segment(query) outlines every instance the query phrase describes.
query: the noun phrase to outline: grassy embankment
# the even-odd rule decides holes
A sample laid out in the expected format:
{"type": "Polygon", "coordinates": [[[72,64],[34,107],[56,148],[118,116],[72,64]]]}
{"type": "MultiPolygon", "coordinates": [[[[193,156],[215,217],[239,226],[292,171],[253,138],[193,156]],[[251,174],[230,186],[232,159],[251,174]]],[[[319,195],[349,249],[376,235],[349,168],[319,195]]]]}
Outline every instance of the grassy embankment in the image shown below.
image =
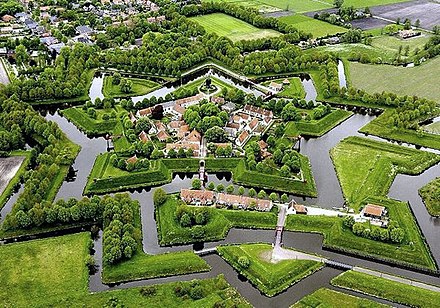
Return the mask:
{"type": "MultiPolygon", "coordinates": [[[[151,161],[151,168],[147,171],[133,172],[127,172],[112,166],[109,162],[110,154],[106,153],[97,157],[93,168],[89,176],[88,182],[85,188],[85,194],[100,193],[100,194],[135,188],[156,186],[171,182],[173,173],[180,172],[197,172],[199,165],[199,159],[164,159],[151,161]]],[[[305,181],[296,180],[273,175],[262,174],[255,171],[248,170],[243,159],[233,158],[219,159],[209,158],[205,159],[207,172],[232,172],[232,178],[234,183],[271,190],[290,192],[300,195],[309,196],[317,196],[316,188],[311,171],[309,160],[305,156],[301,156],[301,168],[305,181]]]]}
{"type": "Polygon", "coordinates": [[[270,261],[273,248],[268,244],[244,244],[237,246],[222,246],[218,247],[219,254],[239,272],[243,275],[262,292],[268,296],[273,296],[281,292],[290,286],[310,275],[321,268],[323,264],[319,262],[310,260],[284,260],[274,263],[270,261]],[[243,267],[238,260],[244,257],[249,261],[249,267],[243,267]]]}
{"type": "Polygon", "coordinates": [[[202,227],[204,231],[203,236],[199,238],[195,237],[192,232],[193,228],[187,227],[182,227],[175,215],[177,209],[179,205],[186,207],[175,195],[170,195],[164,204],[159,206],[155,209],[159,241],[160,245],[171,245],[220,240],[225,238],[230,228],[235,227],[244,228],[267,229],[271,229],[275,228],[277,220],[277,214],[274,212],[261,212],[237,210],[219,209],[212,207],[195,208],[191,207],[195,210],[202,210],[208,213],[209,218],[206,224],[202,227]]]}
{"type": "Polygon", "coordinates": [[[313,216],[288,216],[285,229],[295,231],[316,232],[324,234],[324,246],[330,248],[363,256],[376,258],[385,261],[417,268],[435,269],[435,264],[412,214],[408,204],[387,198],[388,189],[397,173],[417,174],[439,161],[439,156],[434,154],[390,144],[357,137],[350,137],[345,139],[332,150],[331,154],[343,192],[345,198],[350,206],[357,210],[364,204],[371,203],[382,205],[386,207],[392,220],[396,221],[405,231],[404,241],[400,244],[377,241],[357,236],[349,229],[343,226],[341,219],[336,217],[313,216]]]}
{"type": "Polygon", "coordinates": [[[285,129],[285,135],[289,137],[296,137],[300,135],[305,136],[309,136],[318,137],[323,135],[347,119],[354,113],[340,109],[334,109],[333,111],[322,118],[317,120],[312,120],[308,121],[302,120],[294,122],[289,122],[285,129]]]}
{"type": "Polygon", "coordinates": [[[236,290],[231,287],[222,276],[204,280],[163,284],[145,288],[154,289],[151,294],[143,287],[101,292],[90,294],[88,287],[88,270],[86,266],[86,262],[89,252],[90,234],[84,233],[71,235],[11,244],[0,246],[0,252],[2,259],[0,266],[0,278],[3,284],[0,294],[0,302],[7,306],[28,307],[40,307],[61,306],[78,307],[82,306],[97,307],[108,306],[117,303],[126,307],[153,307],[164,305],[171,307],[180,307],[184,305],[190,307],[212,306],[217,302],[232,305],[236,303],[240,308],[249,306],[236,290]],[[175,291],[177,287],[186,289],[189,293],[196,288],[201,288],[202,299],[195,300],[188,296],[184,297],[176,295],[175,291]]]}
{"type": "Polygon", "coordinates": [[[440,177],[437,178],[426,185],[419,190],[419,194],[422,198],[425,205],[430,215],[435,216],[440,216],[440,177]]]}
{"type": "Polygon", "coordinates": [[[234,17],[221,13],[215,13],[189,18],[202,26],[209,33],[215,33],[220,36],[224,36],[230,39],[235,42],[237,41],[262,38],[275,37],[282,34],[272,29],[261,29],[254,27],[254,26],[234,17]]]}
{"type": "Polygon", "coordinates": [[[82,108],[83,107],[73,107],[59,111],[67,120],[71,122],[82,131],[88,135],[103,135],[107,133],[111,133],[115,131],[117,126],[121,125],[119,118],[128,112],[120,106],[115,106],[115,108],[107,109],[96,109],[97,113],[97,118],[95,119],[91,118],[82,108]],[[103,120],[104,114],[110,115],[114,110],[118,116],[113,119],[103,120]]]}
{"type": "Polygon", "coordinates": [[[291,77],[287,78],[283,78],[266,81],[262,83],[263,85],[268,86],[273,82],[280,84],[282,84],[284,79],[288,79],[290,83],[291,84],[285,85],[284,85],[282,90],[276,94],[277,97],[284,98],[296,98],[301,99],[305,98],[306,94],[299,77],[291,77]]]}
{"type": "Polygon", "coordinates": [[[413,307],[424,307],[429,308],[440,307],[440,293],[433,291],[386,279],[354,271],[348,271],[335,278],[331,281],[332,284],[346,289],[352,290],[408,306],[413,307]]]}
{"type": "Polygon", "coordinates": [[[3,191],[0,196],[0,210],[5,205],[9,198],[13,193],[15,188],[20,182],[29,164],[31,156],[31,154],[29,151],[25,151],[17,150],[19,151],[14,151],[10,153],[10,156],[24,156],[25,158],[21,164],[18,170],[14,176],[9,182],[5,189],[3,191]]]}
{"type": "Polygon", "coordinates": [[[380,308],[389,307],[389,306],[375,302],[371,300],[362,298],[325,288],[322,288],[306,296],[292,306],[292,308],[300,308],[323,307],[333,308],[342,307],[365,308],[380,308]]]}
{"type": "Polygon", "coordinates": [[[391,112],[391,110],[386,110],[378,117],[359,130],[360,132],[377,136],[390,140],[399,141],[408,143],[429,148],[440,150],[440,135],[433,134],[420,130],[416,131],[414,130],[391,127],[389,127],[388,123],[389,115],[391,112]]]}
{"type": "Polygon", "coordinates": [[[103,86],[102,92],[105,97],[118,97],[116,98],[125,97],[140,96],[151,92],[160,87],[160,84],[153,81],[147,79],[137,78],[129,78],[123,77],[123,79],[130,80],[132,83],[132,90],[128,93],[122,92],[120,85],[116,85],[112,83],[114,78],[111,76],[105,76],[103,86]]]}

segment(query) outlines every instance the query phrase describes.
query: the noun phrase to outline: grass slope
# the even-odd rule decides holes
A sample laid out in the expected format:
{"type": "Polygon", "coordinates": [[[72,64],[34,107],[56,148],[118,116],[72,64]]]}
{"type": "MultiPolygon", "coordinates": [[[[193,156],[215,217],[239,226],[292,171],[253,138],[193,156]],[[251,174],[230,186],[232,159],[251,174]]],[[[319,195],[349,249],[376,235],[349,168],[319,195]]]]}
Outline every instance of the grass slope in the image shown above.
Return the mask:
{"type": "Polygon", "coordinates": [[[283,291],[293,284],[301,280],[321,268],[323,264],[317,261],[305,260],[285,260],[273,263],[269,260],[273,249],[270,244],[244,244],[239,246],[222,246],[218,247],[219,254],[238,271],[251,281],[260,291],[269,296],[272,296],[283,291]],[[250,262],[248,268],[243,268],[238,262],[238,258],[245,256],[250,262]]]}
{"type": "Polygon", "coordinates": [[[156,89],[160,85],[153,81],[147,79],[135,78],[123,78],[132,81],[132,91],[129,93],[122,92],[119,85],[115,85],[112,83],[113,77],[111,76],[105,76],[103,84],[103,88],[102,91],[105,97],[122,97],[137,96],[144,95],[156,89]]]}
{"type": "Polygon", "coordinates": [[[132,259],[120,263],[106,268],[103,273],[102,278],[104,283],[117,283],[125,281],[171,276],[208,271],[212,268],[201,258],[191,251],[184,251],[182,252],[167,253],[158,255],[150,255],[142,253],[135,254],[132,259]]]}
{"type": "Polygon", "coordinates": [[[437,178],[426,185],[419,190],[419,193],[423,200],[430,215],[435,216],[440,216],[440,177],[437,178]]]}
{"type": "Polygon", "coordinates": [[[372,308],[389,307],[389,306],[375,302],[371,300],[362,298],[325,288],[321,288],[303,298],[292,306],[292,308],[304,308],[321,307],[336,308],[343,307],[366,308],[372,308]]]}
{"type": "Polygon", "coordinates": [[[205,28],[207,32],[211,33],[215,33],[221,36],[229,37],[232,41],[247,40],[262,38],[273,37],[281,35],[280,33],[274,30],[268,29],[260,29],[253,26],[241,20],[225,14],[221,13],[215,13],[211,14],[189,18],[198,23],[205,28]]]}
{"type": "Polygon", "coordinates": [[[440,75],[436,73],[440,70],[440,56],[418,66],[410,68],[385,65],[373,65],[357,63],[350,63],[350,67],[351,85],[357,88],[365,89],[369,93],[379,93],[383,91],[398,93],[401,95],[415,95],[438,101],[440,101],[440,92],[431,85],[440,83],[440,75]]]}
{"type": "Polygon", "coordinates": [[[397,282],[359,272],[349,271],[338,276],[331,281],[333,285],[367,294],[412,307],[424,307],[428,308],[440,307],[440,293],[397,282]]]}

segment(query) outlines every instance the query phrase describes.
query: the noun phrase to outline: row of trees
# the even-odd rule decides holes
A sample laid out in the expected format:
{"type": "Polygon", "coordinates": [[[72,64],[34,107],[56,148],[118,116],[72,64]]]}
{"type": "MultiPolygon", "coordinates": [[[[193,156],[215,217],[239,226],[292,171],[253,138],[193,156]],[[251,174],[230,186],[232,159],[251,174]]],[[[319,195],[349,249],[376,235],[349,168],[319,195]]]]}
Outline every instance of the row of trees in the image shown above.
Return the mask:
{"type": "Polygon", "coordinates": [[[399,244],[403,242],[405,237],[405,233],[403,229],[398,226],[394,221],[391,221],[388,228],[381,228],[371,225],[367,223],[363,223],[355,222],[353,216],[345,216],[343,220],[343,225],[351,230],[355,235],[366,238],[384,242],[398,243],[399,244]]]}
{"type": "Polygon", "coordinates": [[[106,264],[114,264],[123,260],[129,259],[136,253],[141,237],[141,233],[140,229],[136,223],[134,218],[139,214],[135,212],[139,210],[139,204],[137,201],[131,200],[128,194],[116,194],[114,198],[106,196],[100,201],[104,204],[103,221],[103,226],[104,230],[103,237],[103,262],[106,264]]]}

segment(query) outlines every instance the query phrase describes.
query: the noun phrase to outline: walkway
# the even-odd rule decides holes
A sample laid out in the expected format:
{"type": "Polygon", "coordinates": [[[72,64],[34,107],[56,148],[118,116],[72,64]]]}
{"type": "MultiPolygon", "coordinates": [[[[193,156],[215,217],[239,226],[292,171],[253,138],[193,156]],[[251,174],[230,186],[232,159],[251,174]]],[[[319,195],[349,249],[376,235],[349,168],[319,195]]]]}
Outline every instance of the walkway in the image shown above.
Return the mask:
{"type": "Polygon", "coordinates": [[[353,270],[359,272],[367,274],[378,277],[396,282],[402,283],[408,285],[421,288],[432,291],[436,292],[440,292],[440,287],[435,286],[416,281],[401,277],[391,275],[359,267],[354,267],[353,270]]]}
{"type": "Polygon", "coordinates": [[[277,225],[276,230],[275,242],[274,247],[277,248],[277,247],[281,247],[282,243],[282,234],[285,222],[287,210],[287,205],[282,204],[284,205],[280,205],[280,209],[278,215],[277,225]]]}

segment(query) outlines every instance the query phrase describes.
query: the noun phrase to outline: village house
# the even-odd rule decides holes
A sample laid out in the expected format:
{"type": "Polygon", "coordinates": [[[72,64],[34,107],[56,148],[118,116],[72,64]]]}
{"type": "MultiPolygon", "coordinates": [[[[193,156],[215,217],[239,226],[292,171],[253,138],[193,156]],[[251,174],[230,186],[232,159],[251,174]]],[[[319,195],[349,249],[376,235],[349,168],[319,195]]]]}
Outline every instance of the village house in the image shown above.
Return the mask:
{"type": "Polygon", "coordinates": [[[273,112],[269,110],[263,108],[250,105],[245,105],[242,111],[243,113],[248,114],[255,117],[261,118],[263,119],[268,118],[272,119],[273,117],[273,112]]]}
{"type": "Polygon", "coordinates": [[[143,131],[138,135],[140,136],[138,136],[141,142],[146,143],[150,141],[151,141],[151,139],[148,134],[143,131]]]}
{"type": "Polygon", "coordinates": [[[180,99],[176,100],[175,103],[185,108],[189,107],[190,106],[198,104],[199,102],[205,98],[204,94],[201,93],[197,94],[197,95],[180,99]]]}
{"type": "Polygon", "coordinates": [[[360,218],[369,220],[371,224],[376,225],[382,227],[387,227],[388,223],[387,215],[387,211],[385,207],[373,204],[368,204],[361,210],[360,214],[360,218]]]}
{"type": "Polygon", "coordinates": [[[197,205],[210,205],[214,204],[215,200],[215,196],[214,192],[206,190],[199,190],[181,189],[180,196],[181,198],[185,203],[197,205]]]}
{"type": "Polygon", "coordinates": [[[145,108],[137,111],[137,114],[136,114],[139,119],[139,117],[143,117],[150,116],[152,114],[152,110],[154,110],[150,107],[146,108],[145,108]]]}
{"type": "Polygon", "coordinates": [[[421,32],[419,31],[415,31],[411,29],[407,30],[399,30],[397,34],[398,37],[402,39],[406,39],[417,36],[421,35],[421,32]]]}
{"type": "Polygon", "coordinates": [[[159,141],[164,142],[166,142],[170,137],[164,130],[160,130],[157,134],[156,137],[157,137],[159,141]]]}
{"type": "Polygon", "coordinates": [[[210,98],[211,102],[221,105],[225,104],[225,99],[223,97],[213,96],[210,98]]]}
{"type": "Polygon", "coordinates": [[[127,159],[126,158],[126,163],[129,164],[135,164],[138,160],[137,156],[135,155],[131,157],[127,159]]]}
{"type": "Polygon", "coordinates": [[[248,209],[254,209],[258,211],[270,211],[273,206],[272,201],[263,199],[255,198],[244,196],[235,195],[223,193],[216,193],[211,191],[205,190],[201,190],[181,189],[180,196],[183,201],[188,204],[197,205],[213,205],[215,204],[224,207],[232,207],[245,210],[248,209]]]}
{"type": "Polygon", "coordinates": [[[275,82],[272,82],[269,84],[269,88],[274,91],[278,92],[282,90],[283,89],[283,85],[281,84],[279,84],[275,82]]]}
{"type": "Polygon", "coordinates": [[[308,211],[306,207],[303,205],[295,203],[293,200],[289,203],[289,207],[291,207],[294,211],[295,214],[307,215],[308,211]]]}
{"type": "Polygon", "coordinates": [[[245,130],[240,133],[236,140],[236,144],[241,147],[245,144],[250,137],[250,135],[248,131],[245,130]]]}

